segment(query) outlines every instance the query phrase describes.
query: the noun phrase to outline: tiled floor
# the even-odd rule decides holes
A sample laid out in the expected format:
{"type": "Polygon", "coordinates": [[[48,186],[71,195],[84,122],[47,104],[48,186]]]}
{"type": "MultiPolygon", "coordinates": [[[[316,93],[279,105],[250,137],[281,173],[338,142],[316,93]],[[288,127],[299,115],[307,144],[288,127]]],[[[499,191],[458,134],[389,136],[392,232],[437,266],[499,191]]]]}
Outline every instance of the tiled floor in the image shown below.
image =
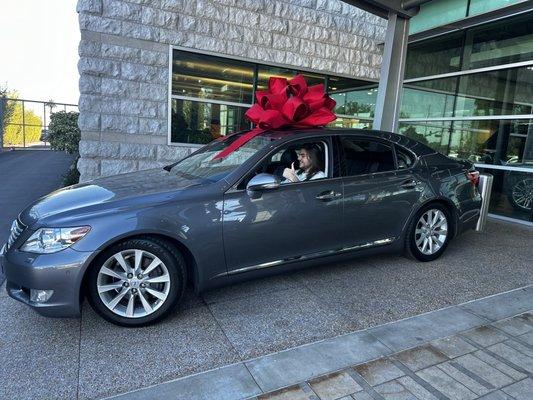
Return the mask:
{"type": "Polygon", "coordinates": [[[524,314],[473,329],[460,334],[433,341],[426,344],[365,363],[348,367],[283,389],[261,395],[253,398],[259,400],[283,400],[288,399],[315,400],[382,399],[386,400],[459,399],[472,400],[476,399],[493,400],[501,399],[518,400],[533,400],[533,346],[530,341],[533,336],[533,313],[524,314]]]}

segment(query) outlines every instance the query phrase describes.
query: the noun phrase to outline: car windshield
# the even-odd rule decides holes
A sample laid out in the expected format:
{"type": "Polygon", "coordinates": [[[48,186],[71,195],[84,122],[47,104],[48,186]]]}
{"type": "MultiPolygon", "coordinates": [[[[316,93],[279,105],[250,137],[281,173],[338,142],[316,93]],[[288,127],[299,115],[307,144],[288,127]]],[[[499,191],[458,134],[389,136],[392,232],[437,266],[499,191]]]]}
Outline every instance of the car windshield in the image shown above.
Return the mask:
{"type": "Polygon", "coordinates": [[[229,136],[222,140],[218,140],[210,143],[194,154],[182,160],[172,167],[170,172],[179,175],[185,175],[212,181],[219,181],[235,170],[259,150],[271,143],[278,137],[267,135],[258,135],[222,159],[213,159],[217,154],[226,148],[247,131],[229,136]]]}

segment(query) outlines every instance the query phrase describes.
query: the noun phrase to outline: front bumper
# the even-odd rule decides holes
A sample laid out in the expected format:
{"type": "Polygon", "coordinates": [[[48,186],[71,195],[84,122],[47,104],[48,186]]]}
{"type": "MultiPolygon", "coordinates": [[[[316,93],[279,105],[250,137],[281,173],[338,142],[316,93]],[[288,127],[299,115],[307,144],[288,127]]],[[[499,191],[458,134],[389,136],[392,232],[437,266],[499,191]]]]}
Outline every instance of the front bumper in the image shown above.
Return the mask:
{"type": "Polygon", "coordinates": [[[6,277],[6,289],[9,296],[30,306],[42,315],[52,317],[75,317],[80,316],[80,290],[84,271],[91,258],[92,252],[79,252],[69,248],[56,253],[39,255],[31,253],[21,252],[17,250],[2,251],[0,255],[0,263],[6,277]],[[54,290],[53,294],[48,301],[41,303],[30,301],[30,289],[54,290]]]}

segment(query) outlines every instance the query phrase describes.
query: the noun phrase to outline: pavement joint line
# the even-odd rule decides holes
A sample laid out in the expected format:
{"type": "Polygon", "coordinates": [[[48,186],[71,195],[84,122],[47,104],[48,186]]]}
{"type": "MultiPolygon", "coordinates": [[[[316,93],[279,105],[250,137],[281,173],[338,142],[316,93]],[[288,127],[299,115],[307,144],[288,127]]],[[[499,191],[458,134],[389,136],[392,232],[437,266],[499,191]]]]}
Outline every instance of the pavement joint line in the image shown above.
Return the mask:
{"type": "MultiPolygon", "coordinates": [[[[295,349],[305,349],[323,342],[335,340],[346,336],[365,332],[374,338],[387,349],[390,353],[380,355],[355,365],[363,364],[377,358],[388,357],[393,360],[391,356],[397,352],[386,345],[369,331],[376,328],[385,326],[407,320],[413,319],[456,307],[481,319],[484,323],[452,334],[427,340],[427,343],[436,340],[452,336],[459,336],[466,341],[478,349],[485,351],[490,355],[512,368],[530,377],[530,373],[522,368],[479,345],[463,335],[467,331],[474,329],[479,326],[483,326],[497,321],[491,321],[468,310],[463,309],[462,305],[502,295],[527,288],[533,288],[533,283],[519,288],[477,299],[464,303],[449,306],[393,321],[383,324],[347,333],[305,344],[298,346],[245,360],[242,359],[237,351],[236,355],[242,360],[237,362],[217,367],[212,369],[181,377],[165,382],[151,385],[131,391],[118,394],[107,398],[122,396],[132,393],[138,392],[167,383],[180,381],[235,365],[243,364],[250,375],[257,385],[257,382],[254,376],[247,367],[247,363],[267,357],[271,357],[284,352],[292,351],[295,349]]],[[[442,394],[438,398],[442,400],[448,400],[448,397],[445,396],[404,366],[410,372],[409,376],[422,386],[427,389],[427,384],[431,388],[430,392],[442,394]]],[[[291,386],[315,377],[311,376],[302,379],[301,381],[286,385],[281,388],[283,388],[291,386]]],[[[376,395],[375,400],[383,400],[383,397],[369,386],[376,395]]],[[[502,320],[526,313],[523,311],[514,315],[500,319],[502,320]]],[[[402,351],[420,346],[420,343],[415,345],[401,350],[402,351]]],[[[269,393],[272,391],[264,392],[258,384],[259,389],[264,393],[269,393]]],[[[321,376],[327,373],[317,375],[321,376]]],[[[361,377],[367,385],[366,381],[361,377]]],[[[234,347],[230,340],[233,349],[234,347]]],[[[404,365],[398,361],[402,366],[404,365]]]]}
{"type": "Polygon", "coordinates": [[[517,336],[513,336],[513,335],[496,326],[491,325],[491,327],[508,338],[511,341],[517,342],[526,347],[533,350],[533,345],[530,344],[524,341],[517,336]]]}
{"type": "Polygon", "coordinates": [[[438,399],[441,400],[450,400],[449,398],[437,389],[435,388],[429,383],[420,377],[399,360],[393,356],[389,358],[391,362],[405,374],[405,376],[408,376],[438,399]]]}
{"type": "Polygon", "coordinates": [[[450,361],[449,364],[451,365],[456,369],[480,384],[486,388],[490,390],[492,390],[496,389],[496,387],[475,373],[471,371],[454,361],[450,361]]]}
{"type": "MultiPolygon", "coordinates": [[[[530,284],[520,287],[508,290],[503,292],[497,293],[483,297],[484,298],[470,300],[462,303],[457,306],[463,306],[468,304],[474,302],[481,300],[485,300],[494,297],[510,293],[514,291],[516,291],[529,288],[533,288],[533,284],[530,284]]],[[[520,313],[515,315],[520,315],[524,313],[524,312],[520,313]]],[[[507,318],[502,318],[504,319],[511,318],[509,317],[505,317],[507,318]]]]}
{"type": "Polygon", "coordinates": [[[364,378],[351,367],[344,370],[351,377],[355,380],[357,384],[362,387],[364,391],[368,394],[375,400],[385,400],[384,397],[379,394],[364,378]]]}
{"type": "MultiPolygon", "coordinates": [[[[502,343],[507,345],[517,351],[523,355],[528,357],[533,358],[531,355],[525,354],[523,350],[517,347],[514,347],[518,344],[519,344],[523,345],[524,344],[518,341],[514,341],[512,338],[503,342],[502,343]]],[[[529,348],[531,348],[531,346],[526,346],[529,348]]]]}
{"type": "Polygon", "coordinates": [[[316,394],[310,385],[307,381],[305,381],[301,383],[300,382],[299,386],[304,392],[304,393],[308,395],[309,399],[310,400],[320,400],[319,396],[316,394]]]}
{"type": "MultiPolygon", "coordinates": [[[[478,344],[474,341],[460,333],[459,336],[473,346],[486,353],[511,368],[516,370],[516,371],[526,375],[530,377],[533,376],[530,372],[519,366],[507,359],[478,344]]],[[[499,344],[504,342],[500,342],[499,344]]]]}
{"type": "Polygon", "coordinates": [[[516,398],[506,393],[504,390],[505,389],[513,385],[521,382],[527,379],[531,379],[531,376],[527,376],[529,377],[526,377],[516,381],[514,381],[498,389],[498,390],[503,392],[508,396],[513,399],[515,399],[516,398]]]}

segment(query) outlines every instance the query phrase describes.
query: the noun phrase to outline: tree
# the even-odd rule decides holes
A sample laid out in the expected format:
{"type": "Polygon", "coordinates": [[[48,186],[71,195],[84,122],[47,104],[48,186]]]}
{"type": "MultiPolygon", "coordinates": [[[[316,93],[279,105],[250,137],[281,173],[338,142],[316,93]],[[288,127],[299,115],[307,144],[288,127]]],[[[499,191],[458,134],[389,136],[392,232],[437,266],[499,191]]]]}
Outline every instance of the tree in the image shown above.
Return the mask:
{"type": "Polygon", "coordinates": [[[40,140],[42,123],[42,119],[31,110],[24,110],[23,107],[22,102],[16,100],[17,95],[15,92],[11,92],[8,96],[12,99],[7,101],[4,122],[4,146],[9,145],[20,145],[27,143],[37,142],[40,140]]]}
{"type": "MultiPolygon", "coordinates": [[[[3,126],[5,133],[5,129],[8,123],[11,119],[13,115],[14,111],[15,103],[10,101],[5,101],[4,106],[3,120],[1,122],[3,126]]],[[[18,96],[17,92],[10,92],[7,86],[0,86],[0,99],[4,98],[8,98],[12,97],[15,98],[18,96]]],[[[0,105],[1,107],[1,102],[0,105]]]]}
{"type": "Polygon", "coordinates": [[[49,141],[52,149],[66,151],[67,153],[75,155],[74,161],[66,175],[63,176],[63,182],[65,186],[71,185],[79,182],[80,173],[77,169],[77,162],[79,158],[79,143],[81,138],[81,134],[78,125],[79,112],[70,112],[60,111],[50,115],[50,123],[48,128],[49,134],[49,141]]]}

